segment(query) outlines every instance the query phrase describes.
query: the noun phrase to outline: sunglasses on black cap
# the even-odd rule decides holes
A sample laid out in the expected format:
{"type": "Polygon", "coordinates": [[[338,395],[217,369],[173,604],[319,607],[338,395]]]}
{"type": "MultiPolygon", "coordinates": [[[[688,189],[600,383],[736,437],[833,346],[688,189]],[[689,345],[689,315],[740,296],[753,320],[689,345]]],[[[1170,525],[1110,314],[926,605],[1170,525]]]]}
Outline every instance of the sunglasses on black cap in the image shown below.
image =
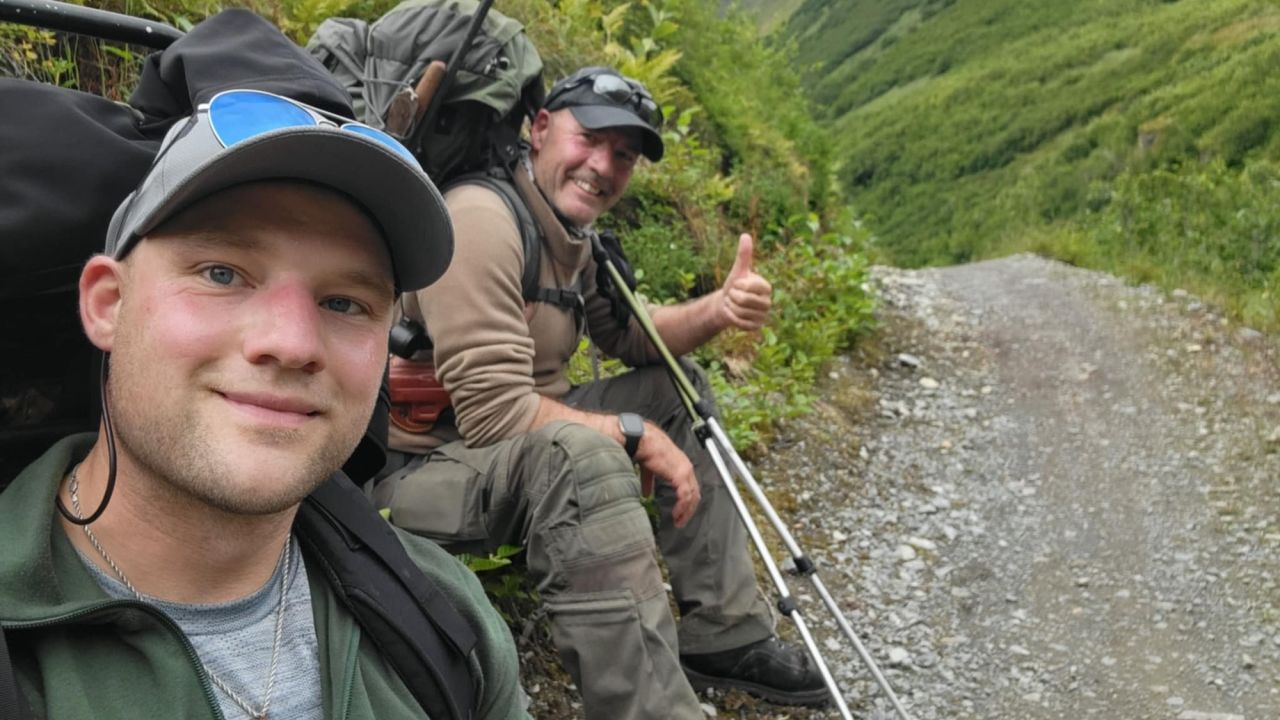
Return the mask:
{"type": "Polygon", "coordinates": [[[570,80],[553,89],[545,104],[546,109],[553,110],[568,106],[599,103],[584,103],[581,95],[587,91],[633,113],[655,130],[661,127],[664,119],[662,111],[644,86],[637,81],[610,72],[601,71],[570,80]]]}

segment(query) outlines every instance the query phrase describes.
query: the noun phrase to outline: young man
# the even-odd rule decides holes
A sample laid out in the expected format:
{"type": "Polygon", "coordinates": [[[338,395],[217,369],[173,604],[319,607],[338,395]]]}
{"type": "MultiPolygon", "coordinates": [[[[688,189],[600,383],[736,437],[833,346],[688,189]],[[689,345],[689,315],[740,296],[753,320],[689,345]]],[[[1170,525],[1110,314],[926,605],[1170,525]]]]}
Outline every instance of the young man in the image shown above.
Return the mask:
{"type": "MultiPolygon", "coordinates": [[[[170,130],[147,177],[117,210],[107,235],[106,252],[87,261],[79,280],[81,321],[90,341],[109,356],[103,422],[97,435],[64,439],[24,471],[0,497],[0,620],[23,700],[40,718],[422,718],[424,707],[341,599],[345,597],[293,525],[303,499],[328,481],[356,446],[371,415],[385,367],[387,338],[397,292],[420,289],[440,277],[451,257],[452,230],[439,195],[408,152],[385,136],[374,139],[281,96],[244,90],[220,93],[170,130]]],[[[511,635],[468,570],[431,543],[402,534],[408,556],[457,610],[479,642],[466,661],[477,692],[477,718],[526,718],[511,635]]]]}
{"type": "MultiPolygon", "coordinates": [[[[816,704],[827,697],[821,677],[802,649],[776,641],[769,609],[757,589],[742,524],[651,344],[633,318],[621,325],[596,287],[596,266],[590,248],[594,222],[622,197],[641,154],[655,162],[662,156],[661,112],[644,87],[608,68],[593,67],[557,82],[532,123],[528,156],[514,169],[514,189],[541,231],[540,284],[547,298],[581,295],[581,302],[525,303],[521,279],[525,260],[518,220],[502,196],[490,187],[463,184],[445,197],[459,237],[454,262],[439,284],[403,299],[407,316],[424,322],[434,346],[434,370],[450,397],[456,424],[441,422],[423,434],[393,426],[390,443],[409,463],[386,477],[375,490],[375,504],[390,508],[393,524],[458,546],[491,549],[506,542],[525,546],[528,566],[549,612],[555,642],[583,697],[588,718],[702,718],[692,684],[742,688],[778,702],[816,704]],[[600,349],[637,369],[618,377],[571,388],[564,371],[585,330],[600,349]],[[655,476],[660,519],[656,542],[665,558],[681,618],[678,633],[654,554],[653,534],[641,500],[655,476]]],[[[650,309],[659,334],[674,354],[686,354],[727,328],[759,329],[771,308],[771,286],[751,268],[752,238],[743,234],[734,266],[720,290],[684,304],[650,309]]],[[[711,398],[704,376],[688,363],[703,398],[711,398]]]]}

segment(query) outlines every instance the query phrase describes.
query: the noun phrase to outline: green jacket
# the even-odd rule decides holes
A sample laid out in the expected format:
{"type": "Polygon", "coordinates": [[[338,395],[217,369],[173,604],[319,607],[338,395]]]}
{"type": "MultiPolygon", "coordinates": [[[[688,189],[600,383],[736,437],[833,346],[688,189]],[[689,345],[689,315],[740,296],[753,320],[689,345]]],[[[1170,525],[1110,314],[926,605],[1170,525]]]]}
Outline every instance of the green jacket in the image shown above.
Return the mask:
{"type": "MultiPolygon", "coordinates": [[[[188,639],[164,614],[137,601],[109,599],[89,573],[58,523],[54,499],[59,483],[70,466],[87,454],[94,436],[86,435],[63,439],[30,466],[0,496],[0,618],[12,655],[20,688],[39,718],[110,720],[114,718],[221,718],[215,692],[188,639]]],[[[307,561],[318,644],[326,718],[394,720],[425,716],[412,695],[328,586],[324,573],[307,561]]],[[[518,678],[517,655],[508,629],[489,603],[474,575],[455,559],[429,541],[402,534],[401,539],[413,559],[471,623],[479,639],[472,672],[481,679],[479,719],[527,718],[518,678]]]]}

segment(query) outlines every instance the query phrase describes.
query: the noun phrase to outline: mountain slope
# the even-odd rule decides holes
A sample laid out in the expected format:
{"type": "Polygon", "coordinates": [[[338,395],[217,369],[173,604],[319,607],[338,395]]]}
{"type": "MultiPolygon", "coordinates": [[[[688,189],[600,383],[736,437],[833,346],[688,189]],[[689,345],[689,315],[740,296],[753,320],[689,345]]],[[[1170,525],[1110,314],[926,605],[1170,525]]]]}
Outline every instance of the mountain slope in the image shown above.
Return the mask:
{"type": "Polygon", "coordinates": [[[758,26],[765,35],[771,33],[783,26],[791,15],[803,4],[804,0],[721,0],[720,6],[722,13],[735,8],[740,9],[756,19],[758,26]]]}
{"type": "MultiPolygon", "coordinates": [[[[1210,173],[1222,183],[1257,183],[1255,166],[1269,178],[1280,156],[1280,6],[1256,0],[1158,2],[1154,0],[1087,0],[1065,3],[1006,0],[808,0],[790,18],[786,31],[810,69],[811,93],[839,137],[840,180],[857,209],[871,221],[883,245],[896,260],[909,264],[949,262],[987,255],[1070,230],[1084,232],[1090,244],[1101,242],[1090,219],[1108,212],[1116,195],[1150,172],[1171,172],[1178,178],[1222,164],[1210,173]]],[[[1249,268],[1202,268],[1204,275],[1245,270],[1258,275],[1262,293],[1277,288],[1280,253],[1271,221],[1249,268]]],[[[1091,254],[1121,257],[1104,246],[1091,254]]],[[[1170,265],[1172,258],[1153,257],[1155,266],[1170,265]]]]}

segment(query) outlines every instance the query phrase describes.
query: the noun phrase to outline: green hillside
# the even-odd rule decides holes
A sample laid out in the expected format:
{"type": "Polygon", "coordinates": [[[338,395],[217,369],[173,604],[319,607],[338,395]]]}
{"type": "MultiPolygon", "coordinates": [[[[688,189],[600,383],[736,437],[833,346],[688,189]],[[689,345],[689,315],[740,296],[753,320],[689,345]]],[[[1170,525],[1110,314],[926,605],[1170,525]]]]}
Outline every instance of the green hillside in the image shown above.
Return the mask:
{"type": "Polygon", "coordinates": [[[721,0],[722,12],[734,8],[740,9],[755,19],[762,32],[766,34],[771,33],[779,29],[798,8],[803,4],[804,0],[721,0]]]}
{"type": "Polygon", "coordinates": [[[1280,174],[1280,5],[1262,0],[1086,0],[1068,3],[1007,0],[806,0],[785,27],[810,75],[810,93],[837,137],[839,182],[891,257],[905,264],[949,263],[1027,248],[1197,291],[1225,304],[1247,322],[1273,327],[1280,323],[1280,213],[1275,202],[1280,174]]]}

